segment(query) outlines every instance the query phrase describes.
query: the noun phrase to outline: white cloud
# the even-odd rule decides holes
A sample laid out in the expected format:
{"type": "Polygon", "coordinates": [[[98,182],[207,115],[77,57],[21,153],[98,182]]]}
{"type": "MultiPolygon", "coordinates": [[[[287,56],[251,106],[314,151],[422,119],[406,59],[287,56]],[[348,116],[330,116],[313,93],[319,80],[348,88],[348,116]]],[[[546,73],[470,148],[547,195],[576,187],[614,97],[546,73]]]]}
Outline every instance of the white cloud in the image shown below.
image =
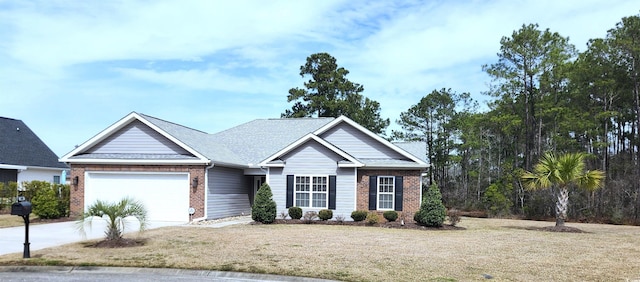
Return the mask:
{"type": "Polygon", "coordinates": [[[523,24],[534,23],[571,38],[571,42],[581,49],[589,38],[602,37],[623,17],[639,13],[636,1],[624,0],[511,1],[507,0],[481,1],[266,1],[113,1],[91,2],[45,1],[0,1],[0,86],[3,98],[0,103],[4,115],[25,120],[60,155],[131,111],[139,111],[207,131],[220,130],[254,118],[276,117],[287,108],[286,95],[289,88],[302,86],[304,79],[299,77],[299,67],[311,53],[327,52],[337,58],[339,64],[351,71],[348,78],[365,86],[365,95],[381,103],[382,115],[392,120],[432,90],[445,87],[457,92],[471,92],[478,100],[489,82],[480,65],[495,62],[501,36],[508,36],[523,24]]]}

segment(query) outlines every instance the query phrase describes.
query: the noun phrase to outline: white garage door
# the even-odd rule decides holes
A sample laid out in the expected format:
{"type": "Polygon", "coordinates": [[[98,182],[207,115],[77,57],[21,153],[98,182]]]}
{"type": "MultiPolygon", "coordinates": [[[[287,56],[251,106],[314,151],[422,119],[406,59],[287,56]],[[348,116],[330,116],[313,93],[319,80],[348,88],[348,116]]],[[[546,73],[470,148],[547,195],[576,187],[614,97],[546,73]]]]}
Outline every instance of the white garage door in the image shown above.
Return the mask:
{"type": "Polygon", "coordinates": [[[148,211],[148,220],[155,221],[178,221],[187,222],[189,219],[188,209],[189,209],[189,177],[187,173],[122,173],[92,172],[87,174],[85,182],[85,208],[98,200],[114,202],[120,201],[125,196],[131,197],[143,203],[148,211]]]}

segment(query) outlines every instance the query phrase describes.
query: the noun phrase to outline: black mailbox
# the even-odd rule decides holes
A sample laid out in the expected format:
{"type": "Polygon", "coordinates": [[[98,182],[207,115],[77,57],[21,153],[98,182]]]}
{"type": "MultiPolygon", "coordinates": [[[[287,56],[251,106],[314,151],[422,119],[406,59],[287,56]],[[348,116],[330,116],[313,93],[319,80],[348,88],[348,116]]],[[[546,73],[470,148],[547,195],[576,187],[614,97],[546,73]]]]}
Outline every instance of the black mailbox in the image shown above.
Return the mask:
{"type": "Polygon", "coordinates": [[[30,202],[26,201],[21,201],[23,202],[17,202],[12,204],[11,209],[11,215],[27,216],[31,213],[32,209],[32,206],[30,202]]]}

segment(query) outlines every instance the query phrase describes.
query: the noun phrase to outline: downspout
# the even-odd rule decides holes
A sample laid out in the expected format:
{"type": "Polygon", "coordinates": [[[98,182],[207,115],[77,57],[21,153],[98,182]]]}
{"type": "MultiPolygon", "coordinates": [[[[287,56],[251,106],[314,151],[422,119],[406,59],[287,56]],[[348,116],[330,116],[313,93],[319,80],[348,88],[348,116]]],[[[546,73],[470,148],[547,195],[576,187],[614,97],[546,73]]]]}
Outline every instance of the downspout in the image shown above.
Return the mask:
{"type": "Polygon", "coordinates": [[[204,190],[204,217],[202,218],[193,219],[193,222],[202,221],[207,219],[208,217],[208,209],[207,205],[208,201],[208,187],[209,183],[208,182],[208,178],[209,170],[215,166],[215,165],[212,161],[210,166],[205,167],[205,171],[204,190]]]}

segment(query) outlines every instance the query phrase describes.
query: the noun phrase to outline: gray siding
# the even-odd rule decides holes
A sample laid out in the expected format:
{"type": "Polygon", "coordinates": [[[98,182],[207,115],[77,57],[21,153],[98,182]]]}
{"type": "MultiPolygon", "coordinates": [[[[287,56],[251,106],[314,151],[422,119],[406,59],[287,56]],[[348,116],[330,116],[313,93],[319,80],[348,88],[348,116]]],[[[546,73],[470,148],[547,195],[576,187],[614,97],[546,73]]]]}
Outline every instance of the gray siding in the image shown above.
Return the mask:
{"type": "Polygon", "coordinates": [[[208,199],[208,219],[215,219],[233,216],[238,216],[243,214],[248,215],[251,213],[251,208],[249,204],[249,198],[247,194],[215,194],[214,196],[210,195],[208,199]]]}
{"type": "MultiPolygon", "coordinates": [[[[277,206],[278,214],[282,211],[286,211],[286,175],[336,175],[336,210],[334,210],[334,216],[341,215],[348,219],[352,211],[355,210],[356,182],[355,168],[337,168],[337,162],[343,158],[315,141],[309,141],[281,158],[287,162],[284,168],[271,168],[269,171],[269,176],[267,180],[272,189],[277,206]]],[[[309,210],[318,210],[316,209],[303,209],[303,213],[309,210]]]]}
{"type": "Polygon", "coordinates": [[[125,153],[148,154],[165,154],[192,155],[167,138],[141,122],[136,120],[126,126],[99,143],[87,150],[86,153],[107,154],[121,154],[125,153]]]}
{"type": "Polygon", "coordinates": [[[207,208],[207,217],[210,219],[241,215],[242,213],[246,214],[250,214],[251,210],[249,199],[249,183],[247,183],[246,178],[242,169],[237,169],[222,167],[214,167],[208,171],[207,208]]]}
{"type": "Polygon", "coordinates": [[[346,123],[342,122],[321,135],[320,137],[326,140],[342,150],[359,159],[407,159],[382,143],[376,140],[357,129],[346,123]]]}

